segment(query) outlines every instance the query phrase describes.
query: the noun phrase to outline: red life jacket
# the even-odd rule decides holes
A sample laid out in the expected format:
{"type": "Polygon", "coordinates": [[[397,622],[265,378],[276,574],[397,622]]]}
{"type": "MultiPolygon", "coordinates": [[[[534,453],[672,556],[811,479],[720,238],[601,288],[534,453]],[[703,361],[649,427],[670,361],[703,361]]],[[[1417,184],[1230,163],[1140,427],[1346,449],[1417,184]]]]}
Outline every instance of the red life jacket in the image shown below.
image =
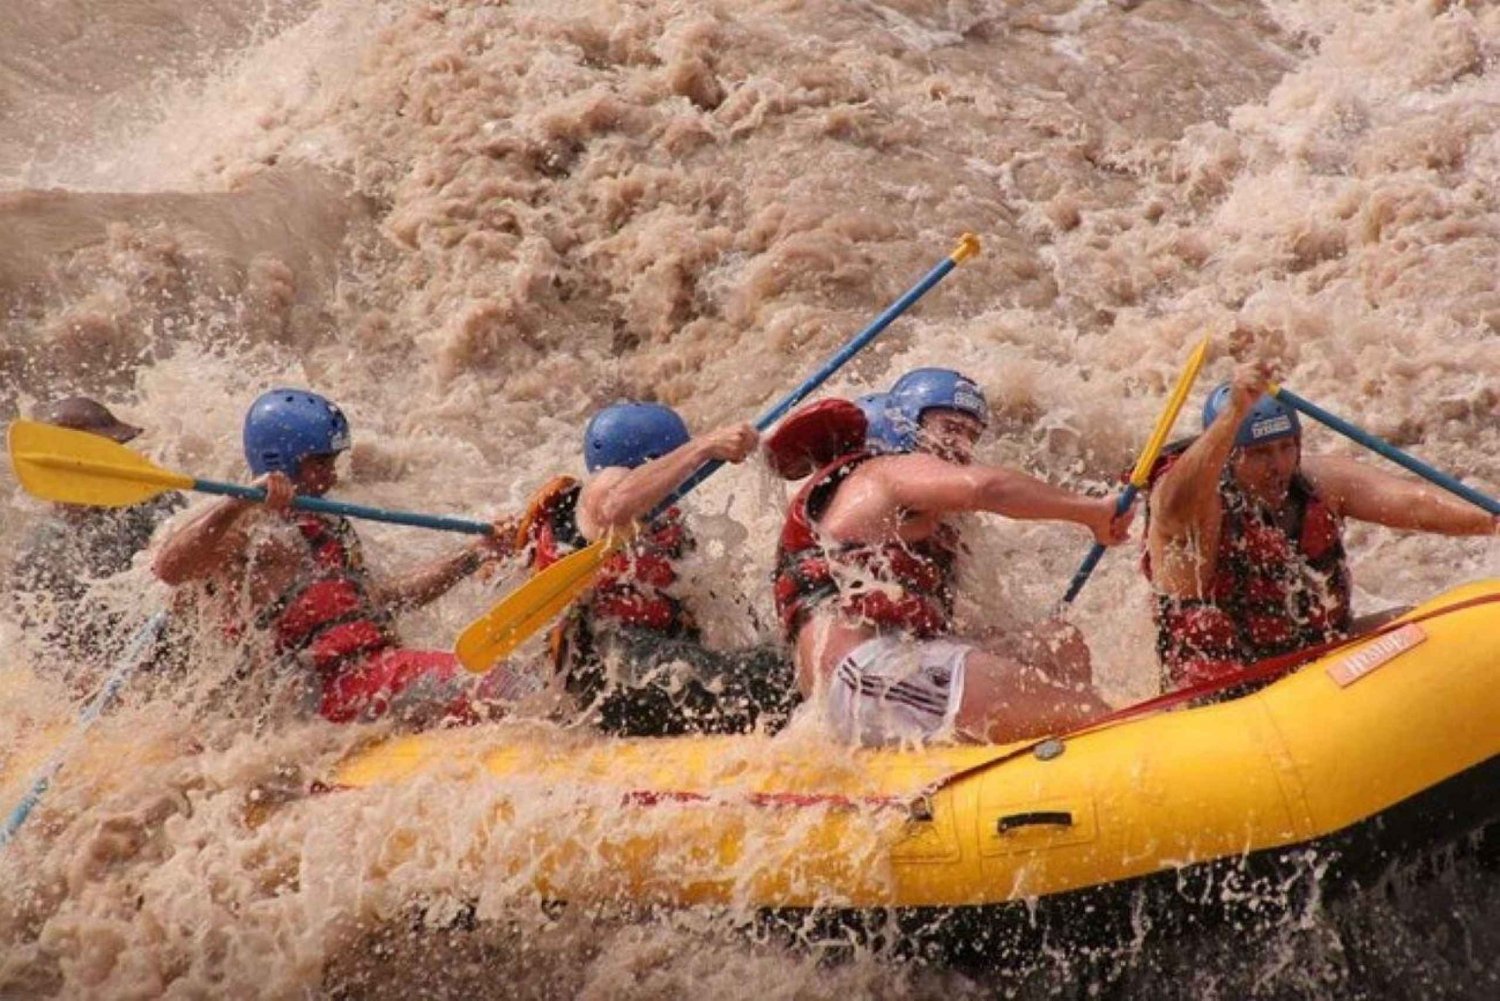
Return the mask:
{"type": "Polygon", "coordinates": [[[773,578],[775,604],[785,636],[792,642],[804,621],[818,605],[834,599],[841,614],[885,628],[895,628],[921,638],[951,631],[958,534],[950,525],[942,525],[929,538],[914,542],[840,543],[820,538],[817,522],[845,478],[862,463],[877,456],[861,451],[839,458],[814,474],[792,501],[778,543],[776,568],[773,578]]]}
{"type": "MultiPolygon", "coordinates": [[[[1301,473],[1294,475],[1280,521],[1244,495],[1226,472],[1219,486],[1223,510],[1215,573],[1204,599],[1185,599],[1156,593],[1157,649],[1168,689],[1210,680],[1261,660],[1332,641],[1346,636],[1352,622],[1351,579],[1342,542],[1342,522],[1301,473]]],[[[1148,579],[1151,575],[1149,553],[1142,560],[1148,579]]]]}
{"type": "Polygon", "coordinates": [[[356,533],[345,518],[298,511],[291,514],[288,519],[298,530],[309,551],[306,578],[284,591],[258,618],[259,625],[271,627],[278,653],[306,658],[326,682],[352,660],[366,658],[397,643],[388,615],[374,607],[368,596],[369,580],[356,533]]]}
{"type": "MultiPolygon", "coordinates": [[[[676,565],[694,546],[683,522],[680,510],[674,506],[603,563],[584,605],[591,618],[645,628],[672,635],[688,635],[696,631],[691,616],[680,600],[668,593],[678,580],[676,565]]],[[[544,488],[531,506],[523,523],[532,549],[530,563],[537,572],[588,544],[576,525],[576,509],[583,485],[569,477],[559,477],[544,488]]]]}

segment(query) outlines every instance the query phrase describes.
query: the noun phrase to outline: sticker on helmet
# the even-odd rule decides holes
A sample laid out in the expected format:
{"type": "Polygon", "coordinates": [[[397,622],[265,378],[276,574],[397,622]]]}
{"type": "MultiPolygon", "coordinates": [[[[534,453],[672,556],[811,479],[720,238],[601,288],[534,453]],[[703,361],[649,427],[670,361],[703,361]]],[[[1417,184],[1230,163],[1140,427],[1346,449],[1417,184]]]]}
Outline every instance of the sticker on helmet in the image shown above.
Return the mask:
{"type": "Polygon", "coordinates": [[[1254,440],[1277,434],[1284,434],[1292,431],[1292,420],[1287,414],[1280,414],[1255,422],[1251,426],[1251,436],[1254,440]]]}
{"type": "Polygon", "coordinates": [[[955,408],[961,411],[969,413],[982,421],[988,422],[988,415],[987,404],[983,396],[974,385],[966,382],[960,382],[955,386],[953,399],[955,408]]]}

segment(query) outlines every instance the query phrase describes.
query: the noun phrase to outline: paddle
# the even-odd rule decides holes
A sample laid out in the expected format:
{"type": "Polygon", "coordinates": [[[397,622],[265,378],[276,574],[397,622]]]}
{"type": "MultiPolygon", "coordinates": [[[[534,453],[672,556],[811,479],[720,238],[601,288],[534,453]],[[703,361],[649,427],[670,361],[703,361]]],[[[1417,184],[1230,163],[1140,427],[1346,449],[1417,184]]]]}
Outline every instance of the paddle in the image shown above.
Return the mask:
{"type": "MultiPolygon", "coordinates": [[[[1147,483],[1149,475],[1194,382],[1204,363],[1209,340],[1206,336],[1193,351],[1144,449],[1138,459],[1126,488],[1120,495],[1116,504],[1116,517],[1128,510],[1139,492],[1147,483]]],[[[1070,604],[1078,595],[1105,551],[1105,545],[1095,543],[1073,578],[1062,601],[1064,605],[1070,604]]]]}
{"type": "MultiPolygon", "coordinates": [[[[604,560],[629,540],[625,536],[609,535],[549,566],[499,602],[462,632],[454,649],[459,660],[472,672],[483,673],[550,621],[587,589],[604,560]]],[[[822,367],[756,421],[756,430],[764,432],[833,374],[959,264],[980,251],[978,238],[964,233],[954,251],[838,351],[822,367]]],[[[720,459],[703,464],[648,516],[648,521],[667,509],[724,465],[720,459]]]]}
{"type": "Polygon", "coordinates": [[[1424,463],[1381,438],[1363,430],[1282,387],[1273,385],[1268,389],[1269,394],[1304,414],[1402,466],[1412,472],[1472,503],[1493,515],[1500,515],[1500,503],[1495,500],[1424,463]]]}
{"type": "MultiPolygon", "coordinates": [[[[258,502],[266,498],[262,488],[199,479],[160,468],[142,456],[113,441],[94,434],[19,419],[10,425],[7,437],[12,466],[23,488],[35,496],[59,503],[107,507],[136,505],[167,490],[178,489],[237,497],[258,502]]],[[[451,517],[388,510],[312,497],[296,496],[292,506],[306,510],[439,530],[481,535],[491,534],[490,524],[451,517]]]]}
{"type": "Polygon", "coordinates": [[[137,630],[130,641],[120,663],[81,715],[77,726],[61,746],[38,772],[29,790],[7,817],[0,829],[0,850],[12,841],[21,826],[38,803],[67,758],[81,741],[83,737],[113,700],[135,669],[143,662],[165,627],[167,616],[165,612],[158,612],[137,630]]]}

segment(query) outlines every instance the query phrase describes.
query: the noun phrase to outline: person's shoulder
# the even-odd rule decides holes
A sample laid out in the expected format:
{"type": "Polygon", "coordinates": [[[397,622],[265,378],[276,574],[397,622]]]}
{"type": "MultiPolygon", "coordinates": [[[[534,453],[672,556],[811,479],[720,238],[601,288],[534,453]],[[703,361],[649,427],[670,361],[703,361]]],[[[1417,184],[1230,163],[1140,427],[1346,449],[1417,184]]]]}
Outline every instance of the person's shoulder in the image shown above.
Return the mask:
{"type": "Polygon", "coordinates": [[[863,459],[845,476],[843,482],[875,487],[886,492],[894,491],[905,492],[905,488],[932,482],[947,473],[963,467],[926,453],[904,453],[900,454],[878,455],[863,459]]]}
{"type": "MultiPolygon", "coordinates": [[[[1146,487],[1148,491],[1175,468],[1178,468],[1181,459],[1197,442],[1201,436],[1195,435],[1168,443],[1162,447],[1152,462],[1147,472],[1146,487]]],[[[1129,482],[1134,468],[1125,470],[1121,478],[1122,482],[1129,482]]]]}
{"type": "Polygon", "coordinates": [[[608,467],[582,481],[574,498],[574,505],[579,510],[597,510],[597,506],[605,501],[634,471],[623,467],[608,467]]]}
{"type": "MultiPolygon", "coordinates": [[[[303,528],[291,517],[279,516],[263,506],[255,505],[238,516],[231,531],[243,537],[249,544],[289,542],[304,537],[303,528]]],[[[340,531],[341,522],[330,520],[327,524],[330,531],[340,531]]],[[[353,528],[350,524],[347,529],[352,532],[353,528]]]]}
{"type": "Polygon", "coordinates": [[[1303,454],[1300,463],[1300,469],[1304,474],[1315,475],[1321,473],[1352,473],[1356,475],[1374,468],[1356,457],[1330,454],[1303,454]]]}
{"type": "Polygon", "coordinates": [[[963,468],[963,467],[933,454],[922,452],[875,455],[861,464],[860,468],[880,477],[910,478],[963,468]]]}
{"type": "Polygon", "coordinates": [[[1367,498],[1378,494],[1388,496],[1392,490],[1402,492],[1410,484],[1399,477],[1353,457],[1334,455],[1305,456],[1299,465],[1298,474],[1311,494],[1332,507],[1335,512],[1341,515],[1347,514],[1349,507],[1363,497],[1367,498]]]}
{"type": "Polygon", "coordinates": [[[614,485],[628,476],[634,470],[623,466],[610,466],[600,470],[587,478],[581,484],[581,490],[585,493],[614,485]]]}

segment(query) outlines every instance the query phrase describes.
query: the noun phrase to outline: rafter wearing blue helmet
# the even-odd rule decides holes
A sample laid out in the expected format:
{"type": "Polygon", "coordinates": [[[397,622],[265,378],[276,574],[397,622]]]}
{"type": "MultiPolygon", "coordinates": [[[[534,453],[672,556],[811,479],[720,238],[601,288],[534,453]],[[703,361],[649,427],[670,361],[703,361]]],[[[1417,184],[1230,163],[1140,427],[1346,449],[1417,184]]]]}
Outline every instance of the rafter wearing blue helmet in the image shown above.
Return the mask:
{"type": "Polygon", "coordinates": [[[932,411],[949,411],[964,415],[978,422],[981,430],[988,426],[990,416],[987,402],[982,391],[974,380],[955,370],[940,368],[918,368],[904,374],[893,385],[889,393],[892,419],[892,440],[900,451],[914,451],[920,443],[923,416],[932,411]]]}
{"type": "Polygon", "coordinates": [[[1117,544],[1126,538],[1131,514],[1116,516],[1111,498],[1082,496],[1012,469],[973,462],[973,446],[988,420],[988,406],[974,381],[951,369],[923,368],[903,375],[889,392],[902,454],[853,454],[825,464],[807,479],[789,505],[778,542],[772,594],[786,641],[795,654],[799,689],[812,701],[831,733],[862,745],[881,745],[968,740],[1004,742],[1071,727],[1108,707],[1090,688],[1091,658],[1080,634],[1068,627],[1045,624],[1007,636],[963,637],[955,617],[965,513],[990,513],[1013,519],[1066,521],[1088,528],[1100,543],[1117,544]]]}
{"type": "Polygon", "coordinates": [[[537,492],[522,523],[534,569],[540,571],[610,533],[632,533],[630,541],[603,564],[589,591],[553,631],[550,645],[553,667],[588,719],[610,733],[626,737],[735,732],[780,724],[789,713],[794,696],[788,668],[777,647],[767,646],[723,653],[704,646],[693,614],[679,591],[680,563],[695,547],[682,512],[674,506],[641,525],[700,466],[711,459],[740,463],[754,450],[759,438],[747,424],[730,425],[693,438],[677,412],[658,403],[620,402],[603,409],[589,421],[582,440],[589,479],[581,483],[571,477],[558,477],[537,492]]]}
{"type": "Polygon", "coordinates": [[[305,706],[333,723],[368,720],[390,713],[413,722],[473,717],[469,697],[477,688],[450,651],[404,647],[393,623],[398,612],[430,603],[485,563],[513,552],[517,526],[509,519],[496,521],[489,536],[396,578],[376,580],[365,562],[358,534],[346,518],[293,507],[296,494],[319,496],[338,483],[333,457],[350,447],[349,423],[338,407],[317,392],[279,387],[256,398],[245,417],[243,439],[247,463],[266,485],[263,504],[234,496],[217,502],[163,541],[153,566],[158,577],[171,586],[206,581],[231,615],[249,620],[233,622],[238,633],[268,632],[266,648],[279,662],[302,667],[308,696],[305,706]]]}
{"type": "Polygon", "coordinates": [[[1500,520],[1469,504],[1343,456],[1305,456],[1297,412],[1266,393],[1273,375],[1268,363],[1241,364],[1232,379],[1211,391],[1203,409],[1204,432],[1164,466],[1151,483],[1145,571],[1156,593],[1157,647],[1165,689],[1232,683],[1237,672],[1252,663],[1317,647],[1362,630],[1353,613],[1351,570],[1342,538],[1345,518],[1451,535],[1480,535],[1500,531],[1500,520]]]}

